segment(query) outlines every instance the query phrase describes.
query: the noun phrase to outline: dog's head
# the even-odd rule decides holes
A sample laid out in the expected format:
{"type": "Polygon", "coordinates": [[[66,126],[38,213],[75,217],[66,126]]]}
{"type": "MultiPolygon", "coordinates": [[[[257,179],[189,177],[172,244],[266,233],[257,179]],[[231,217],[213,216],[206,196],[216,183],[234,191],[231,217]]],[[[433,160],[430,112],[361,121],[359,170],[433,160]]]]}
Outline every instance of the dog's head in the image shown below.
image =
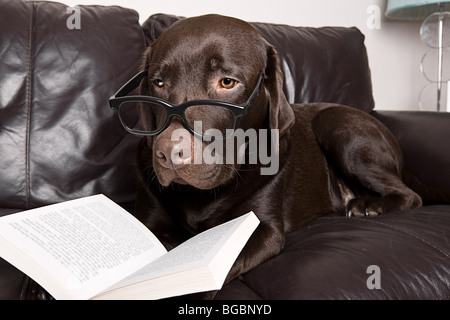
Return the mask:
{"type": "MultiPolygon", "coordinates": [[[[250,24],[237,19],[215,15],[207,15],[178,21],[165,31],[148,49],[145,54],[143,68],[148,70],[147,75],[139,87],[139,94],[156,97],[177,105],[196,100],[213,100],[243,105],[254,92],[254,98],[246,115],[239,118],[236,126],[246,132],[250,129],[277,129],[281,138],[295,122],[293,112],[282,91],[283,78],[276,51],[250,24]],[[262,84],[258,85],[262,75],[262,84]]],[[[184,117],[187,123],[180,117],[175,116],[169,119],[168,126],[156,136],[150,136],[146,138],[153,155],[153,167],[160,184],[166,186],[172,183],[187,184],[199,189],[210,189],[225,184],[234,179],[241,165],[248,143],[235,143],[231,148],[226,148],[228,139],[222,140],[205,141],[186,129],[186,125],[197,126],[196,131],[206,135],[209,129],[214,129],[225,134],[227,129],[233,129],[234,120],[233,115],[228,108],[214,105],[185,108],[184,117]],[[208,156],[215,161],[206,161],[208,156]]],[[[144,128],[164,123],[167,117],[156,110],[152,110],[141,104],[138,109],[141,124],[144,128]]]]}

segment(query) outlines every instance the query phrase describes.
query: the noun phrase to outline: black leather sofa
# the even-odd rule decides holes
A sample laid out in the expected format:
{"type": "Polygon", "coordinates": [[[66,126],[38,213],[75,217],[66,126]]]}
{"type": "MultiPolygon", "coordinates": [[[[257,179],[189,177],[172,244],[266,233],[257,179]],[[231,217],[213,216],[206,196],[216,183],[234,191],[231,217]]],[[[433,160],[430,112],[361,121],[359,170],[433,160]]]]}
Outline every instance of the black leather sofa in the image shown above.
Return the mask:
{"type": "MultiPolygon", "coordinates": [[[[424,206],[415,210],[396,212],[373,218],[347,218],[341,213],[331,213],[288,235],[285,247],[281,254],[228,284],[217,294],[216,299],[450,299],[450,114],[412,111],[374,111],[375,103],[372,94],[371,78],[363,36],[357,28],[305,28],[263,23],[253,24],[279,52],[285,77],[285,92],[290,102],[306,102],[321,101],[340,103],[365,110],[385,123],[398,139],[405,156],[405,169],[416,177],[409,182],[424,196],[424,206]]],[[[108,98],[137,71],[143,50],[179,17],[161,14],[153,15],[141,26],[135,11],[115,6],[81,6],[81,29],[69,29],[66,23],[71,14],[65,5],[51,2],[0,1],[0,215],[102,192],[131,211],[135,189],[133,170],[134,153],[138,140],[124,131],[108,104],[108,98]]],[[[0,258],[0,299],[46,299],[51,298],[40,286],[0,258]]]]}

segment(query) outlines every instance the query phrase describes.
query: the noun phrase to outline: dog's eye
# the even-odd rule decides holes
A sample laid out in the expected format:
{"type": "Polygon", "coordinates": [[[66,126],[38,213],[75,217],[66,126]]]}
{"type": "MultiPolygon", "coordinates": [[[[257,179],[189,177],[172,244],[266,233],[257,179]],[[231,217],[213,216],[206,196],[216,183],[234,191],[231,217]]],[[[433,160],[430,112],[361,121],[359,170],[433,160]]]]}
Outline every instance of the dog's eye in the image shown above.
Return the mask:
{"type": "Polygon", "coordinates": [[[237,81],[233,79],[229,78],[222,78],[219,83],[222,88],[226,89],[230,89],[234,87],[237,83],[237,81]]]}
{"type": "Polygon", "coordinates": [[[154,79],[156,80],[153,80],[154,85],[155,85],[160,88],[164,87],[164,83],[163,80],[159,79],[154,79]]]}

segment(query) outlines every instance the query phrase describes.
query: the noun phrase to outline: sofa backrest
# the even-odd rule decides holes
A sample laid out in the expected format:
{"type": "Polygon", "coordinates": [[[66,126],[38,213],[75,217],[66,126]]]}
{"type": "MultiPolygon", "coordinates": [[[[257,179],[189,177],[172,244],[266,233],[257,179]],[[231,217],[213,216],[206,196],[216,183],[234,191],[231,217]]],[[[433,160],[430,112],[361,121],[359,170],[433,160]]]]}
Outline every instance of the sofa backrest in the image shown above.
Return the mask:
{"type": "Polygon", "coordinates": [[[108,99],[117,89],[137,71],[146,43],[135,11],[115,6],[79,6],[80,15],[63,4],[43,1],[35,2],[0,0],[0,208],[16,208],[25,209],[97,193],[103,193],[119,202],[132,201],[134,196],[134,161],[136,138],[126,133],[122,128],[115,113],[109,108],[108,99]]]}
{"type": "MultiPolygon", "coordinates": [[[[285,78],[284,91],[290,103],[324,102],[340,103],[369,112],[374,109],[371,76],[366,49],[364,42],[365,36],[356,28],[332,27],[314,28],[272,24],[268,23],[251,23],[261,34],[264,38],[276,48],[285,78]]],[[[183,18],[165,14],[156,14],[149,17],[142,25],[148,43],[152,43],[170,25],[183,18]]]]}

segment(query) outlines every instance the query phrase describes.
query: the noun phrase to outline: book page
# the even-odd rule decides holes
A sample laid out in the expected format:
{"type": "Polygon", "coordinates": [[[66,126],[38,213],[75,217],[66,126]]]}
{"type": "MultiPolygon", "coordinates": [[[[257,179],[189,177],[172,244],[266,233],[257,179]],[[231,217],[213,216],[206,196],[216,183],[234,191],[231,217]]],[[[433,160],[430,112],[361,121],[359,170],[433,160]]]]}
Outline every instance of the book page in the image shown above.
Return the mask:
{"type": "MultiPolygon", "coordinates": [[[[0,219],[0,232],[1,236],[42,266],[52,277],[58,281],[67,294],[59,297],[54,295],[53,288],[47,288],[44,279],[34,279],[50,292],[56,298],[71,299],[69,298],[85,299],[89,298],[122,279],[167,252],[163,246],[149,230],[130,214],[106,197],[100,195],[66,202],[7,216],[0,219]]],[[[14,265],[14,257],[9,256],[4,258],[14,265]]],[[[20,269],[28,267],[15,265],[20,269]]],[[[27,270],[22,270],[33,277],[27,270]]],[[[4,255],[0,247],[0,254],[4,255]]]]}
{"type": "MultiPolygon", "coordinates": [[[[205,231],[191,238],[157,259],[115,285],[107,290],[111,290],[150,279],[164,276],[206,265],[218,254],[224,245],[240,226],[249,219],[258,220],[252,212],[205,231]]],[[[244,232],[246,240],[257,225],[255,221],[250,227],[251,231],[244,232]]],[[[243,247],[246,241],[235,243],[236,247],[243,247]]],[[[230,267],[236,257],[229,262],[230,267]]],[[[236,256],[240,251],[239,249],[236,256]]]]}

